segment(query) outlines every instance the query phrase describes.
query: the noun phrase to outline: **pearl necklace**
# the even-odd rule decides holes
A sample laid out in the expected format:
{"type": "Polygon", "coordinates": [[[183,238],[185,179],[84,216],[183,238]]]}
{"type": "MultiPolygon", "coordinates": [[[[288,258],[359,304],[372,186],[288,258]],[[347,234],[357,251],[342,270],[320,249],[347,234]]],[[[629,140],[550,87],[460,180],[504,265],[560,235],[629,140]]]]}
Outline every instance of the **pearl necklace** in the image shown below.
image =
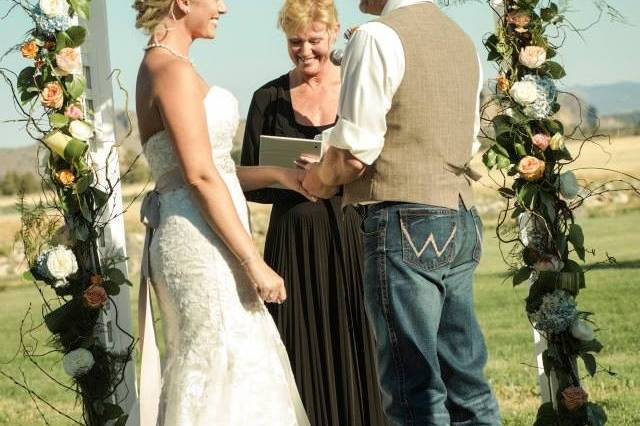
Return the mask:
{"type": "Polygon", "coordinates": [[[195,66],[195,65],[192,60],[188,57],[179,53],[171,47],[167,45],[160,43],[155,43],[155,42],[150,44],[143,48],[144,51],[147,51],[153,48],[161,48],[166,50],[173,55],[188,62],[192,65],[195,66]]]}

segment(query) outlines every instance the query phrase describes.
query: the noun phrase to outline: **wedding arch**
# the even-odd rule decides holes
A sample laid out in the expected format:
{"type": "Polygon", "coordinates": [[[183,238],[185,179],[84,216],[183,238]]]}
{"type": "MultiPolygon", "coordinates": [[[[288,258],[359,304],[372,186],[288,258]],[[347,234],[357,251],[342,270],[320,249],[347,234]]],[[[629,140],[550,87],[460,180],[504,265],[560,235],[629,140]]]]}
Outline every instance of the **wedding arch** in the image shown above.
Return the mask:
{"type": "MultiPolygon", "coordinates": [[[[22,10],[33,20],[34,28],[12,51],[19,51],[30,64],[18,73],[0,67],[1,75],[11,86],[18,110],[22,113],[28,134],[40,143],[43,201],[33,207],[21,202],[22,224],[21,235],[30,269],[23,277],[32,282],[43,297],[43,319],[61,356],[64,369],[73,379],[74,387],[59,384],[82,398],[85,425],[138,424],[133,338],[118,156],[115,147],[112,72],[109,59],[106,0],[10,0],[11,10],[22,10]]],[[[585,261],[584,235],[572,212],[591,195],[579,186],[574,173],[567,169],[575,159],[566,142],[592,143],[598,135],[567,129],[556,117],[559,107],[555,81],[565,77],[563,66],[552,60],[561,46],[563,34],[569,27],[565,13],[566,0],[486,0],[496,19],[496,28],[483,42],[498,71],[494,93],[482,110],[485,123],[483,135],[489,144],[482,160],[494,177],[506,206],[500,215],[496,234],[501,243],[513,246],[510,266],[514,286],[528,283],[530,290],[524,306],[533,329],[541,400],[535,425],[601,425],[607,420],[603,408],[589,401],[581,383],[577,360],[581,358],[590,376],[598,370],[595,355],[603,348],[596,338],[589,313],[578,310],[576,298],[586,284],[580,260],[585,261]]],[[[620,20],[620,15],[604,0],[592,0],[600,11],[620,20]]],[[[50,406],[75,424],[83,423],[50,406]]],[[[45,401],[29,390],[36,403],[45,401]]]]}

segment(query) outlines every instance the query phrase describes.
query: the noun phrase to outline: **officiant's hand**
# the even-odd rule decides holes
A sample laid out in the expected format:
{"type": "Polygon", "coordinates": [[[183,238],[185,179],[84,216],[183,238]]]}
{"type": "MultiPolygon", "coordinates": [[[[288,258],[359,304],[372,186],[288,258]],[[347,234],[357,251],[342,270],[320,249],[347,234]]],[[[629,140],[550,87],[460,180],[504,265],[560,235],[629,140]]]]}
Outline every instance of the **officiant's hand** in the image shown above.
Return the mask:
{"type": "Polygon", "coordinates": [[[302,186],[308,193],[319,198],[328,199],[336,195],[338,191],[338,187],[328,186],[323,183],[320,178],[318,173],[319,171],[319,163],[309,163],[304,166],[306,173],[302,186]]]}
{"type": "Polygon", "coordinates": [[[304,196],[309,200],[313,202],[317,202],[317,197],[311,194],[303,188],[302,183],[305,176],[305,170],[301,169],[286,169],[282,168],[284,169],[279,170],[278,177],[278,182],[283,186],[291,190],[298,192],[304,196]]]}

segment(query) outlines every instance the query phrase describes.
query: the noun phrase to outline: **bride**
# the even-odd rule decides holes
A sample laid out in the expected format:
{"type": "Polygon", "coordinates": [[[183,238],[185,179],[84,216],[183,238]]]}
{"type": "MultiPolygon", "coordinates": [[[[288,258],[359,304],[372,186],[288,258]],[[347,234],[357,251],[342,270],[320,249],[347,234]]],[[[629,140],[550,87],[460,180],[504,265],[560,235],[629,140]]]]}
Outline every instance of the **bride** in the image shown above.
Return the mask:
{"type": "MultiPolygon", "coordinates": [[[[137,78],[136,105],[143,148],[157,188],[144,199],[143,214],[153,233],[147,240],[143,265],[148,266],[162,314],[166,346],[166,359],[162,369],[161,394],[154,398],[154,386],[145,386],[145,376],[141,380],[141,424],[167,425],[193,426],[200,425],[308,425],[283,344],[264,302],[282,303],[286,297],[283,280],[262,261],[250,236],[246,203],[242,193],[277,183],[302,193],[300,171],[266,167],[236,168],[230,154],[239,119],[237,101],[229,92],[217,86],[209,87],[198,74],[187,57],[194,39],[214,39],[221,16],[227,11],[223,0],[136,0],[134,6],[138,13],[136,26],[151,35],[137,78]]],[[[146,340],[141,375],[155,374],[147,364],[147,348],[156,344],[146,340]]],[[[149,338],[150,320],[142,336],[149,338]]]]}

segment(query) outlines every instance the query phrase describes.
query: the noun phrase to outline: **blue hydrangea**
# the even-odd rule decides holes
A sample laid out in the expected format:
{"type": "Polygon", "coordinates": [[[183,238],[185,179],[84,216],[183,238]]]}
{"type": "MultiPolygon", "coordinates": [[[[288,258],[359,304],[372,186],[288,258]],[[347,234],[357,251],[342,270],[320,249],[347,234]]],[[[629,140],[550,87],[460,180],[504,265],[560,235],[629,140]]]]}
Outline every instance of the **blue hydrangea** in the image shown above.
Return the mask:
{"type": "Polygon", "coordinates": [[[527,105],[524,109],[524,113],[531,118],[543,119],[550,116],[557,97],[557,90],[553,80],[545,77],[541,77],[530,74],[523,77],[521,81],[528,81],[532,82],[536,85],[537,93],[537,99],[531,104],[527,105]]]}
{"type": "Polygon", "coordinates": [[[46,278],[50,278],[50,276],[46,263],[47,263],[48,251],[45,252],[41,254],[36,258],[34,266],[37,273],[40,277],[46,278]]]}
{"type": "Polygon", "coordinates": [[[43,12],[37,3],[32,10],[35,23],[38,31],[48,36],[53,37],[57,32],[64,31],[71,27],[71,18],[68,16],[60,16],[50,17],[43,12]]]}
{"type": "Polygon", "coordinates": [[[537,330],[551,334],[559,334],[569,329],[578,316],[577,306],[575,300],[570,294],[563,290],[555,290],[554,292],[543,296],[542,304],[537,311],[529,316],[534,325],[537,330]]]}

